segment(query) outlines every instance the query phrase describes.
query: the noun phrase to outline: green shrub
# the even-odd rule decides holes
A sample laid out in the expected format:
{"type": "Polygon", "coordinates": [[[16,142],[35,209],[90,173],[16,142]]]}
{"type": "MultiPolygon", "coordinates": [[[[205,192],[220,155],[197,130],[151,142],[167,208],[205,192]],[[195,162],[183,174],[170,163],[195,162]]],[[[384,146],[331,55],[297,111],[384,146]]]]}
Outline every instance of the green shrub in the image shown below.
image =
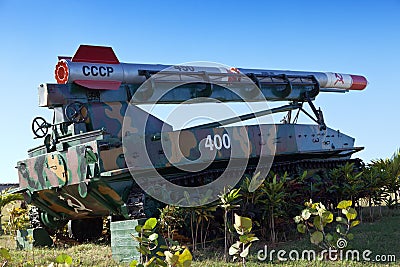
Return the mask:
{"type": "Polygon", "coordinates": [[[336,216],[336,221],[332,212],[328,211],[322,203],[312,203],[312,201],[305,203],[306,208],[301,213],[301,215],[295,217],[294,219],[297,224],[297,231],[304,234],[309,233],[311,243],[314,244],[323,249],[342,249],[346,246],[348,241],[353,239],[353,234],[349,233],[350,229],[358,225],[361,221],[356,220],[357,212],[352,206],[352,200],[345,200],[338,203],[337,207],[345,217],[336,216]],[[334,221],[336,222],[335,227],[329,227],[334,221]]]}

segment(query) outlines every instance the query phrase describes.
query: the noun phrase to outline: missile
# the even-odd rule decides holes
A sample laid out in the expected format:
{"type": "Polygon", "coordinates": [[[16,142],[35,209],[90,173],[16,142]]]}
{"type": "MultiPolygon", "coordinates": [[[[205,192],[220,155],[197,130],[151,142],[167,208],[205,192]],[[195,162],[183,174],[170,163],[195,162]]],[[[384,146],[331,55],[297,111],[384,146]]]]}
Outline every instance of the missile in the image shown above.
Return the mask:
{"type": "Polygon", "coordinates": [[[316,72],[281,70],[273,70],[253,69],[233,68],[219,67],[171,65],[149,64],[123,63],[120,62],[111,47],[84,45],[80,46],[73,57],[60,57],[55,69],[55,76],[57,83],[61,84],[72,83],[91,89],[114,90],[118,89],[122,83],[126,83],[141,84],[146,80],[146,76],[140,75],[140,71],[158,72],[166,69],[184,73],[196,73],[200,72],[217,73],[234,73],[262,75],[287,75],[306,76],[313,75],[318,82],[321,88],[330,88],[348,90],[361,90],[365,89],[368,83],[367,79],[363,76],[358,75],[329,72],[316,72]]]}

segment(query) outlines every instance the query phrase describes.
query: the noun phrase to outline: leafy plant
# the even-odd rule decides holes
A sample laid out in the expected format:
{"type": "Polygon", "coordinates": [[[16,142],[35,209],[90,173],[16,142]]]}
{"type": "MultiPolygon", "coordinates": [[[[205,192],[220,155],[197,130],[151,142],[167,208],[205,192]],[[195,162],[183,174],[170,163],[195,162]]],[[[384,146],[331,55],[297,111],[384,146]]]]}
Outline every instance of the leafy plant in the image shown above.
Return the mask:
{"type": "Polygon", "coordinates": [[[391,209],[398,207],[399,203],[398,196],[400,188],[400,150],[397,150],[390,159],[383,159],[372,161],[372,166],[376,169],[380,176],[384,181],[384,192],[385,198],[383,198],[387,206],[391,209]]]}
{"type": "Polygon", "coordinates": [[[362,196],[361,192],[362,193],[364,186],[361,176],[363,175],[363,171],[356,171],[355,168],[354,163],[347,162],[346,164],[333,170],[330,174],[333,178],[334,181],[340,181],[334,185],[341,187],[337,196],[337,200],[346,197],[350,197],[351,201],[355,202],[362,196]]]}
{"type": "Polygon", "coordinates": [[[238,198],[242,195],[240,193],[239,195],[240,189],[234,189],[226,191],[226,188],[224,188],[224,192],[220,195],[219,196],[220,202],[219,206],[224,209],[224,259],[226,263],[227,261],[228,247],[228,236],[227,238],[228,230],[228,215],[229,211],[230,211],[241,206],[236,204],[240,199],[238,198]]]}
{"type": "Polygon", "coordinates": [[[261,172],[258,172],[251,177],[245,176],[240,186],[240,189],[242,196],[241,213],[248,215],[252,218],[257,216],[258,214],[256,206],[259,202],[262,195],[260,190],[265,186],[260,179],[261,172]]]}
{"type": "Polygon", "coordinates": [[[202,248],[206,248],[206,241],[209,228],[211,220],[214,218],[213,211],[214,213],[217,207],[212,204],[207,205],[199,206],[187,208],[189,212],[190,216],[190,224],[192,239],[192,243],[193,251],[197,251],[197,245],[199,230],[200,228],[200,241],[202,248]]]}
{"type": "Polygon", "coordinates": [[[158,234],[154,232],[157,224],[157,218],[150,218],[142,225],[136,225],[135,230],[138,234],[138,236],[132,235],[132,237],[140,244],[136,248],[141,255],[140,260],[140,265],[135,265],[137,264],[136,260],[131,262],[131,266],[157,266],[156,263],[163,264],[164,262],[160,259],[158,257],[154,256],[150,258],[149,257],[152,253],[158,246],[158,234]]]}
{"type": "Polygon", "coordinates": [[[250,248],[253,242],[259,240],[255,235],[250,233],[252,228],[252,220],[246,217],[242,217],[236,214],[235,215],[235,221],[234,226],[236,231],[239,235],[239,240],[235,243],[229,248],[229,254],[234,256],[233,260],[240,257],[242,260],[242,266],[245,267],[246,265],[246,258],[249,254],[250,248]]]}
{"type": "Polygon", "coordinates": [[[143,225],[139,225],[135,227],[135,231],[139,234],[136,236],[132,235],[135,240],[139,242],[139,246],[136,247],[139,253],[141,254],[140,263],[135,260],[131,261],[130,266],[133,267],[153,267],[157,266],[172,267],[188,267],[191,265],[192,257],[191,253],[187,248],[179,246],[177,242],[172,240],[168,240],[169,246],[159,246],[158,241],[158,235],[155,231],[157,224],[157,218],[149,218],[143,225]],[[163,252],[159,249],[168,249],[163,252]]]}
{"type": "Polygon", "coordinates": [[[187,248],[184,248],[183,252],[176,251],[175,253],[174,253],[170,251],[166,251],[164,252],[165,258],[165,260],[168,265],[168,267],[187,267],[191,266],[192,258],[192,256],[190,252],[187,248]]]}
{"type": "Polygon", "coordinates": [[[4,207],[5,206],[10,203],[17,200],[22,200],[24,199],[22,194],[11,194],[10,191],[12,189],[6,189],[2,191],[1,190],[0,197],[0,234],[4,233],[3,232],[1,222],[2,214],[2,210],[4,207]]]}
{"type": "Polygon", "coordinates": [[[347,241],[353,239],[353,234],[349,233],[350,229],[358,225],[361,221],[356,220],[357,212],[352,206],[352,200],[343,200],[337,205],[337,209],[340,209],[342,213],[346,218],[340,216],[336,217],[336,225],[333,229],[328,227],[334,220],[334,216],[332,212],[328,211],[322,203],[312,203],[312,201],[305,203],[306,208],[301,213],[301,215],[295,217],[294,219],[297,224],[297,231],[304,234],[309,233],[311,243],[314,244],[323,249],[340,249],[345,248],[338,245],[339,238],[345,239],[347,245],[347,241]]]}
{"type": "Polygon", "coordinates": [[[29,210],[25,208],[15,207],[9,210],[9,220],[5,228],[5,231],[13,235],[15,234],[17,230],[24,230],[28,228],[30,224],[28,211],[29,210]]]}
{"type": "Polygon", "coordinates": [[[277,174],[273,175],[273,177],[270,182],[269,180],[264,181],[264,185],[261,190],[265,197],[261,202],[265,205],[265,213],[269,223],[269,227],[271,232],[271,240],[274,244],[276,241],[275,218],[278,214],[278,211],[281,211],[280,208],[284,203],[286,195],[284,188],[284,184],[286,180],[287,174],[286,172],[283,177],[281,177],[277,182],[277,174]]]}
{"type": "Polygon", "coordinates": [[[161,209],[160,208],[160,212],[159,225],[163,234],[165,232],[168,239],[173,239],[173,236],[176,231],[183,225],[184,221],[183,214],[182,210],[179,207],[168,205],[161,209]]]}
{"type": "Polygon", "coordinates": [[[67,266],[72,265],[72,261],[73,261],[72,257],[70,255],[63,253],[62,253],[56,257],[55,262],[55,263],[62,264],[66,264],[67,266]]]}
{"type": "Polygon", "coordinates": [[[385,186],[385,180],[384,175],[380,167],[373,163],[372,163],[365,167],[364,169],[362,178],[363,182],[363,188],[366,201],[368,201],[369,209],[369,216],[372,221],[374,217],[373,214],[374,208],[373,210],[373,205],[379,205],[380,216],[382,216],[382,211],[381,207],[386,198],[385,196],[386,194],[384,186],[385,186]]]}

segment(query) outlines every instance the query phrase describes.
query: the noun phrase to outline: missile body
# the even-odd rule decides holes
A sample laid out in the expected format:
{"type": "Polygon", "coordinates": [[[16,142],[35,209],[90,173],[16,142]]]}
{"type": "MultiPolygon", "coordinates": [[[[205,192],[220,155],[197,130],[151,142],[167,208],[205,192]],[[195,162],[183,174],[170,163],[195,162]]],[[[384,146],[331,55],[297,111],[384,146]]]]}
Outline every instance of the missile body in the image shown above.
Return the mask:
{"type": "Polygon", "coordinates": [[[118,89],[122,83],[128,83],[139,84],[143,83],[146,79],[145,75],[140,75],[140,71],[158,72],[167,69],[182,73],[197,73],[201,72],[210,73],[234,73],[264,75],[291,75],[306,76],[313,75],[318,82],[321,88],[331,88],[349,90],[364,90],[368,83],[364,76],[327,72],[311,72],[301,71],[279,70],[248,69],[219,67],[171,65],[150,64],[120,63],[111,47],[81,45],[75,54],[72,58],[60,58],[55,70],[55,78],[59,84],[72,83],[72,82],[91,89],[105,89],[113,90],[118,89]]]}
{"type": "Polygon", "coordinates": [[[328,72],[311,72],[301,71],[279,70],[269,70],[247,69],[239,69],[241,73],[247,74],[248,73],[276,75],[280,75],[282,74],[289,75],[293,75],[306,76],[313,75],[318,82],[321,88],[333,88],[351,90],[361,90],[365,89],[368,83],[367,79],[363,76],[357,75],[347,74],[328,72]]]}

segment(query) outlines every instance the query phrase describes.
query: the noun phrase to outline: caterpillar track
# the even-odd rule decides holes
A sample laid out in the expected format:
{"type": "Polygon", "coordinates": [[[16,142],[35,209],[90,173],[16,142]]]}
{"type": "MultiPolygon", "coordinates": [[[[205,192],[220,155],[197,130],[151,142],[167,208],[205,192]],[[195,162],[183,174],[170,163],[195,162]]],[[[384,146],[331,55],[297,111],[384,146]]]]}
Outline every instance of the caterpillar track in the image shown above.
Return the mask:
{"type": "MultiPolygon", "coordinates": [[[[314,159],[280,162],[274,162],[269,170],[265,168],[259,168],[259,172],[267,173],[271,171],[276,174],[281,174],[286,172],[290,175],[301,175],[305,171],[331,170],[338,167],[343,166],[347,163],[354,163],[354,168],[360,168],[365,165],[362,160],[358,158],[354,159],[324,159],[326,160],[314,159]]],[[[217,179],[227,169],[221,168],[219,169],[212,169],[201,172],[201,174],[196,173],[184,174],[178,177],[175,175],[166,179],[177,185],[188,187],[194,187],[207,184],[217,179]]],[[[146,218],[145,207],[145,203],[148,198],[138,187],[134,187],[129,196],[127,201],[127,205],[129,212],[129,217],[132,219],[146,218]]],[[[255,166],[251,166],[245,169],[244,175],[251,177],[257,168],[255,166]]],[[[234,169],[229,171],[234,175],[241,172],[243,169],[234,169]]]]}

